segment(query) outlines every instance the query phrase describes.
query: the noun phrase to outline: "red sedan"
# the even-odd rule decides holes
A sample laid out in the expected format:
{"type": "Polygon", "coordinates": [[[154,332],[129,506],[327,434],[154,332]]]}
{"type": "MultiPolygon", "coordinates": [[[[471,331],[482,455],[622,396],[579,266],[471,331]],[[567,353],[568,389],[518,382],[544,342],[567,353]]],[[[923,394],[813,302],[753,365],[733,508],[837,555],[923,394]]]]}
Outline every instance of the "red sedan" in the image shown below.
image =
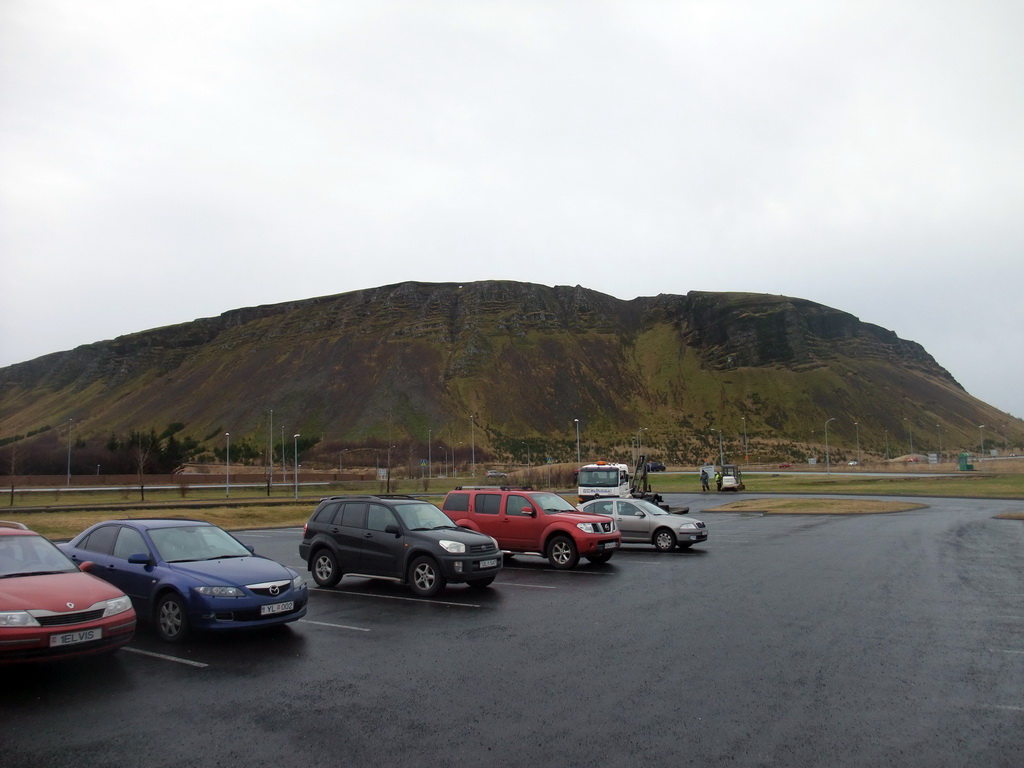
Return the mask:
{"type": "Polygon", "coordinates": [[[0,521],[0,663],[63,658],[87,654],[112,652],[132,639],[136,623],[136,615],[129,598],[120,590],[106,582],[85,572],[92,566],[83,562],[81,569],[47,539],[20,524],[0,521]]]}

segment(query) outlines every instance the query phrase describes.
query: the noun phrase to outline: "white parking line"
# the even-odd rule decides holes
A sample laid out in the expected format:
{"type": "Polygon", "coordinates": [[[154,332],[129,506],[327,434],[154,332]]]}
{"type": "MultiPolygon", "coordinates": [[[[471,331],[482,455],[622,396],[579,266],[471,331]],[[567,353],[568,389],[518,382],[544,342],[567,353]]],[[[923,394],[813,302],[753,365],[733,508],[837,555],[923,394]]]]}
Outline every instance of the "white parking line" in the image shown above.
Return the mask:
{"type": "Polygon", "coordinates": [[[355,596],[394,600],[409,601],[419,603],[428,603],[442,605],[448,605],[457,607],[480,608],[481,606],[477,604],[460,603],[423,598],[396,596],[354,592],[332,589],[314,588],[310,591],[326,594],[351,595],[355,596]]]}
{"type": "Polygon", "coordinates": [[[510,570],[527,571],[537,573],[561,573],[577,575],[606,576],[612,576],[616,574],[607,572],[569,570],[562,570],[551,568],[546,568],[540,569],[520,567],[510,566],[504,566],[502,570],[510,570]]]}
{"type": "Polygon", "coordinates": [[[1006,649],[988,649],[994,653],[1004,653],[1009,654],[1024,655],[1024,650],[1006,649]]]}
{"type": "Polygon", "coordinates": [[[520,583],[503,581],[498,583],[502,586],[509,586],[530,588],[551,589],[557,589],[557,587],[544,585],[518,584],[520,583]]]}
{"type": "Polygon", "coordinates": [[[986,704],[981,704],[984,708],[1000,710],[1012,711],[1017,712],[1024,712],[1024,706],[1010,705],[986,704]]]}
{"type": "Polygon", "coordinates": [[[372,631],[368,628],[364,628],[346,625],[342,625],[316,621],[302,619],[298,619],[299,623],[306,623],[326,627],[344,629],[367,632],[372,631]]]}
{"type": "Polygon", "coordinates": [[[208,664],[189,660],[158,653],[152,652],[130,647],[122,647],[123,651],[134,653],[163,660],[179,663],[199,668],[205,668],[209,666],[208,664]]]}

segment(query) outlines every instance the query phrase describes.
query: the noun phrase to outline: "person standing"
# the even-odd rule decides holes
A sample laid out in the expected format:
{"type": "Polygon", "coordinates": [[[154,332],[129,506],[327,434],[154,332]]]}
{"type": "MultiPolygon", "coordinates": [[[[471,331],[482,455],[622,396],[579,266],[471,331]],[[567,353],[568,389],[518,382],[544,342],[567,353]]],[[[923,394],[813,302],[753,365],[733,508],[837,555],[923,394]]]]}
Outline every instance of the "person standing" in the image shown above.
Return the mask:
{"type": "Polygon", "coordinates": [[[709,478],[706,469],[701,469],[700,477],[702,492],[707,492],[709,489],[709,478]]]}

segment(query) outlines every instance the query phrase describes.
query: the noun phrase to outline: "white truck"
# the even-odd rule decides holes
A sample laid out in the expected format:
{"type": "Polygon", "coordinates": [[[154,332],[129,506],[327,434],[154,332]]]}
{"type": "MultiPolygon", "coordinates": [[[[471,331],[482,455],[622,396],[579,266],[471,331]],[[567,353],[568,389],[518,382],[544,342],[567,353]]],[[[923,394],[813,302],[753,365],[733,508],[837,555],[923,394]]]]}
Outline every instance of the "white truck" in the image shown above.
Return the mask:
{"type": "Polygon", "coordinates": [[[596,498],[608,497],[627,498],[631,497],[629,469],[626,464],[613,463],[599,461],[580,467],[578,474],[578,495],[580,504],[596,498]]]}

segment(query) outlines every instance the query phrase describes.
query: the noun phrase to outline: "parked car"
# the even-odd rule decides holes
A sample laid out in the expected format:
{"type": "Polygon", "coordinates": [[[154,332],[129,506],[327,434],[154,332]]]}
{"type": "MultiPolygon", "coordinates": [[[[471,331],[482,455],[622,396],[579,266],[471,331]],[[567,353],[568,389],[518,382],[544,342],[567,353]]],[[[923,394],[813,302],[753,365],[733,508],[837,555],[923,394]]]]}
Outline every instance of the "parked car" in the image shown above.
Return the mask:
{"type": "Polygon", "coordinates": [[[485,472],[485,477],[490,478],[503,478],[508,477],[506,473],[499,470],[492,469],[485,472]]]}
{"type": "Polygon", "coordinates": [[[590,513],[608,516],[615,520],[621,534],[623,543],[640,543],[653,544],[658,551],[667,552],[677,547],[684,550],[698,543],[708,541],[708,531],[704,522],[692,517],[670,513],[663,508],[646,500],[602,498],[593,500],[582,505],[581,509],[590,513]]]}
{"type": "Polygon", "coordinates": [[[381,495],[377,496],[335,496],[322,499],[304,527],[298,553],[306,562],[315,582],[322,587],[334,587],[344,574],[388,579],[408,585],[415,594],[425,597],[433,596],[449,583],[465,583],[474,588],[484,588],[493,583],[503,564],[503,558],[496,541],[489,536],[460,528],[435,505],[407,496],[381,495]]]}
{"type": "Polygon", "coordinates": [[[121,590],[86,572],[92,568],[92,563],[75,564],[49,540],[20,524],[0,521],[0,662],[37,661],[100,653],[111,653],[131,640],[136,626],[136,615],[130,600],[121,590]]]}
{"type": "Polygon", "coordinates": [[[608,561],[619,546],[621,538],[613,520],[581,511],[555,493],[519,488],[496,488],[485,486],[457,487],[446,495],[442,508],[458,525],[493,536],[502,550],[511,553],[536,554],[547,558],[555,569],[570,569],[577,565],[582,555],[595,564],[608,561]]]}
{"type": "Polygon", "coordinates": [[[657,472],[666,470],[666,465],[660,461],[654,460],[650,460],[647,465],[648,472],[657,472]]]}
{"type": "Polygon", "coordinates": [[[160,637],[167,642],[180,642],[194,630],[217,631],[271,626],[294,621],[307,614],[308,591],[301,574],[266,557],[259,556],[223,529],[204,521],[175,519],[110,520],[92,526],[60,548],[76,562],[94,561],[96,574],[123,590],[131,599],[139,616],[152,620],[160,637]]]}

